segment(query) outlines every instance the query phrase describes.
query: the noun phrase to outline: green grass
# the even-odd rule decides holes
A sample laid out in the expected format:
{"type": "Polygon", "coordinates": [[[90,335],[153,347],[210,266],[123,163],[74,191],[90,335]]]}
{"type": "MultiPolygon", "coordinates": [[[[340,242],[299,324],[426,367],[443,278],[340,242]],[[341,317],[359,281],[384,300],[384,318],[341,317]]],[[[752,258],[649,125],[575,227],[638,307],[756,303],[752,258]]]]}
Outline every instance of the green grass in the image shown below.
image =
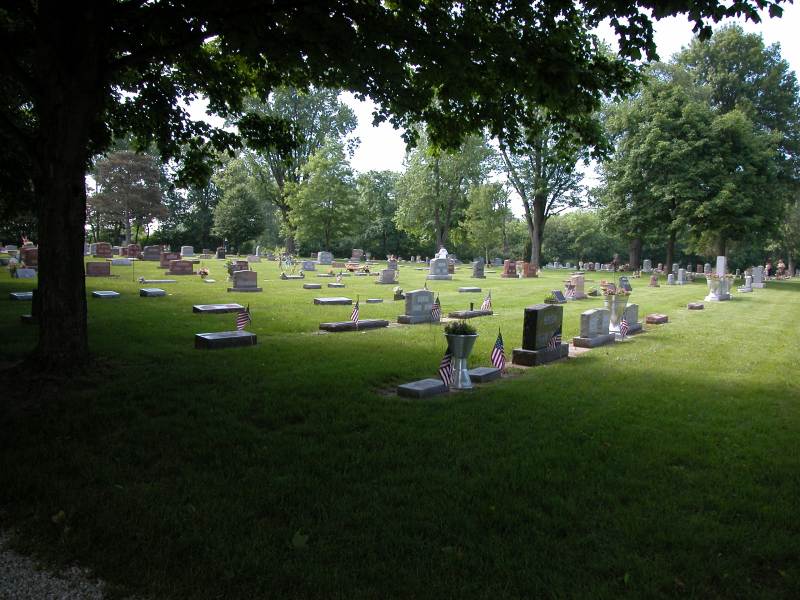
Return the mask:
{"type": "MultiPolygon", "coordinates": [[[[800,346],[800,281],[769,283],[768,288],[690,313],[684,306],[705,296],[705,283],[649,289],[646,279],[632,281],[640,313],[665,312],[671,321],[623,343],[596,349],[572,360],[524,371],[474,392],[417,402],[386,394],[399,383],[434,375],[445,346],[440,326],[418,325],[355,333],[317,335],[318,322],[349,319],[351,307],[313,307],[313,296],[361,295],[361,317],[396,319],[404,303],[391,301],[392,287],[373,284],[374,278],[345,278],[345,290],[302,290],[302,281],[278,281],[275,263],[257,264],[263,294],[228,294],[221,261],[207,261],[217,284],[183,276],[165,298],[139,298],[129,268],[115,267],[121,278],[87,278],[87,290],[116,289],[124,295],[116,300],[88,299],[91,348],[100,359],[95,373],[38,393],[51,394],[43,410],[3,420],[0,438],[0,525],[20,527],[19,546],[53,561],[79,561],[125,591],[173,598],[613,598],[624,597],[767,598],[800,596],[800,381],[796,363],[800,346]],[[191,304],[233,301],[250,304],[258,347],[207,352],[192,349],[195,332],[233,329],[233,315],[193,315],[191,304]],[[384,304],[364,304],[366,297],[384,297],[384,304]]],[[[523,307],[540,302],[567,274],[547,272],[538,280],[501,280],[497,271],[478,284],[492,292],[496,316],[472,321],[480,333],[471,364],[486,366],[499,326],[509,352],[521,343],[523,307]]],[[[20,357],[34,345],[36,331],[18,320],[30,305],[6,300],[8,293],[33,286],[0,274],[0,335],[6,364],[20,357]]],[[[482,294],[458,294],[457,287],[476,284],[465,266],[452,282],[431,282],[446,312],[482,301],[482,294]]],[[[565,305],[564,338],[578,334],[580,312],[602,304],[592,299],[565,305]]],[[[424,273],[403,264],[399,283],[406,291],[422,286],[424,273]]],[[[162,276],[154,263],[138,263],[135,276],[162,276]]]]}

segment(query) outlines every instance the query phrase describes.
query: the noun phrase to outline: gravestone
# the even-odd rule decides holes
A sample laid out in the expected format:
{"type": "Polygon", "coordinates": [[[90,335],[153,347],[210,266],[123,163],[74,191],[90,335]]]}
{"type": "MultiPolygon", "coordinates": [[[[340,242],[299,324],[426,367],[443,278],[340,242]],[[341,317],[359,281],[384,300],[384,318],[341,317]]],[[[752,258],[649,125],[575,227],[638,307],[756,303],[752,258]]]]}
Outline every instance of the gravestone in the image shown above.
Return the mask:
{"type": "Polygon", "coordinates": [[[182,257],[193,257],[194,255],[194,250],[193,246],[182,246],[180,250],[180,253],[182,257]]]}
{"type": "Polygon", "coordinates": [[[652,272],[652,261],[649,259],[645,259],[643,262],[643,266],[642,271],[648,273],[652,272]]]}
{"type": "Polygon", "coordinates": [[[246,259],[248,263],[259,263],[261,262],[261,258],[260,256],[256,254],[257,255],[247,255],[246,259]]]}
{"type": "Polygon", "coordinates": [[[677,273],[679,269],[680,268],[678,263],[673,263],[671,272],[677,274],[677,273]]]}
{"type": "Polygon", "coordinates": [[[667,285],[675,285],[675,278],[674,274],[670,273],[667,278],[667,285]]]}
{"type": "Polygon", "coordinates": [[[397,276],[399,272],[395,269],[385,269],[380,271],[376,284],[396,284],[398,280],[397,276]]]}
{"type": "Polygon", "coordinates": [[[587,298],[585,291],[585,274],[580,272],[571,274],[569,281],[573,288],[573,299],[583,299],[587,298]]]}
{"type": "MultiPolygon", "coordinates": [[[[528,262],[524,261],[522,263],[522,267],[520,271],[520,277],[525,278],[538,278],[538,272],[535,266],[528,262]]],[[[519,262],[517,266],[519,270],[519,262]]]]}
{"type": "Polygon", "coordinates": [[[140,244],[129,244],[126,248],[126,256],[130,258],[140,259],[142,253],[140,244]]]}
{"type": "Polygon", "coordinates": [[[557,304],[563,304],[567,302],[565,295],[560,291],[562,290],[552,290],[552,294],[555,298],[557,304]]]}
{"type": "Polygon", "coordinates": [[[14,273],[14,278],[25,279],[31,279],[35,278],[36,274],[36,270],[32,268],[20,268],[18,267],[14,273]]]}
{"type": "Polygon", "coordinates": [[[91,254],[91,248],[90,244],[86,243],[84,243],[84,256],[87,256],[91,254]]]}
{"type": "Polygon", "coordinates": [[[25,246],[20,251],[20,259],[26,266],[30,268],[34,268],[38,267],[38,247],[25,246]]]}
{"type": "Polygon", "coordinates": [[[563,307],[545,304],[538,304],[525,309],[524,318],[522,348],[513,349],[512,360],[513,364],[528,366],[535,366],[568,356],[569,345],[561,343],[563,307]]]}
{"type": "Polygon", "coordinates": [[[745,282],[744,286],[739,287],[738,290],[740,292],[747,293],[752,292],[753,288],[753,279],[752,275],[745,275],[745,282]]]}
{"type": "Polygon", "coordinates": [[[504,278],[517,278],[516,262],[507,259],[504,261],[503,270],[501,277],[504,278]]]}
{"type": "Polygon", "coordinates": [[[580,335],[573,338],[573,346],[588,348],[592,348],[612,342],[615,340],[614,334],[609,333],[610,315],[609,309],[603,308],[587,310],[581,314],[580,323],[580,335]]]}
{"type": "Polygon", "coordinates": [[[390,270],[395,270],[395,272],[398,268],[398,263],[397,259],[392,258],[387,261],[387,269],[390,270]]]}
{"type": "Polygon", "coordinates": [[[452,276],[448,270],[448,258],[433,258],[430,263],[430,272],[426,278],[430,280],[452,280],[452,276]]]}
{"type": "Polygon", "coordinates": [[[499,257],[495,257],[492,262],[493,266],[495,267],[499,267],[503,265],[503,259],[499,257]]]}
{"type": "Polygon", "coordinates": [[[331,265],[333,260],[333,256],[331,252],[327,251],[320,251],[318,254],[318,263],[321,265],[331,265]]]}
{"type": "Polygon", "coordinates": [[[252,346],[257,344],[257,337],[254,333],[242,330],[235,331],[200,333],[195,335],[195,349],[221,349],[235,347],[252,346]]]}
{"type": "Polygon", "coordinates": [[[479,287],[476,287],[471,286],[467,287],[459,287],[458,290],[459,293],[479,293],[483,290],[479,287]]]}
{"type": "Polygon", "coordinates": [[[351,254],[351,259],[349,260],[356,262],[360,262],[364,256],[364,250],[362,249],[353,248],[351,254]]]}
{"type": "Polygon", "coordinates": [[[224,247],[218,247],[216,250],[216,258],[219,259],[225,259],[226,257],[226,252],[224,247]]]}
{"type": "Polygon", "coordinates": [[[383,303],[383,299],[381,298],[367,298],[366,301],[367,304],[370,304],[383,303]]]}
{"type": "Polygon", "coordinates": [[[328,283],[327,286],[329,288],[344,288],[346,284],[342,283],[338,283],[332,282],[334,283],[328,283]]]}
{"type": "Polygon", "coordinates": [[[638,304],[627,304],[623,313],[623,318],[628,322],[628,336],[642,331],[642,325],[639,321],[638,312],[639,308],[638,304]]]}
{"type": "Polygon", "coordinates": [[[371,329],[382,328],[388,327],[390,321],[381,319],[362,319],[358,321],[344,321],[320,323],[319,329],[330,332],[336,332],[359,331],[371,329]]]}
{"type": "Polygon", "coordinates": [[[596,267],[595,263],[589,263],[585,266],[587,266],[588,271],[592,271],[592,272],[596,271],[596,267]]]}
{"type": "Polygon", "coordinates": [[[653,274],[650,276],[649,287],[660,287],[659,283],[658,282],[658,278],[657,274],[653,274]]]}
{"type": "Polygon", "coordinates": [[[261,292],[262,288],[257,285],[257,272],[246,270],[239,270],[232,273],[233,287],[226,290],[229,292],[261,292]]]}
{"type": "Polygon", "coordinates": [[[696,266],[696,272],[697,274],[701,274],[704,272],[703,265],[699,263],[697,263],[696,266]]]}
{"type": "Polygon", "coordinates": [[[161,252],[159,259],[159,267],[169,269],[171,261],[178,260],[182,259],[179,253],[171,252],[161,252]]]}
{"type": "Polygon", "coordinates": [[[32,301],[34,295],[32,291],[27,291],[23,292],[13,292],[9,293],[9,299],[16,301],[32,301]]]}
{"type": "Polygon", "coordinates": [[[304,283],[303,285],[303,289],[321,289],[321,284],[317,283],[304,283]]]}
{"type": "Polygon", "coordinates": [[[242,305],[235,303],[229,303],[225,304],[209,304],[193,305],[193,313],[210,314],[238,313],[244,309],[242,305]]]}
{"type": "Polygon", "coordinates": [[[168,274],[173,276],[178,275],[192,275],[196,274],[193,270],[193,263],[185,260],[170,260],[168,274]]]}
{"type": "Polygon", "coordinates": [[[681,268],[678,271],[677,285],[685,285],[687,282],[687,274],[686,270],[681,268]]]}
{"type": "Polygon", "coordinates": [[[628,292],[632,292],[632,287],[627,276],[621,276],[619,279],[619,285],[620,289],[622,289],[628,292]]]}
{"type": "Polygon", "coordinates": [[[150,245],[144,247],[142,255],[143,260],[148,261],[156,261],[160,260],[161,255],[162,251],[162,247],[155,245],[150,245]]]}
{"type": "Polygon", "coordinates": [[[687,308],[690,310],[703,310],[704,308],[704,304],[699,302],[693,302],[687,304],[687,308]]]}
{"type": "Polygon", "coordinates": [[[752,268],[752,288],[757,289],[762,289],[765,287],[764,278],[764,271],[763,266],[757,266],[752,268]]]}
{"type": "Polygon", "coordinates": [[[301,267],[303,271],[314,271],[316,270],[316,266],[314,262],[312,261],[302,261],[302,265],[301,267]]]}
{"type": "Polygon", "coordinates": [[[352,305],[352,299],[344,297],[320,297],[318,298],[314,298],[313,303],[316,305],[328,306],[329,305],[352,305]]]}
{"type": "Polygon", "coordinates": [[[668,316],[663,314],[657,313],[653,313],[646,316],[645,322],[648,324],[664,324],[668,323],[668,316]]]}
{"type": "Polygon", "coordinates": [[[431,313],[434,302],[434,295],[432,291],[423,289],[410,291],[405,293],[405,314],[398,316],[397,321],[402,324],[416,324],[421,323],[440,322],[438,317],[435,321],[431,313]]]}
{"type": "Polygon", "coordinates": [[[472,278],[485,278],[485,264],[483,258],[479,258],[479,259],[475,261],[472,265],[473,270],[472,274],[472,278]]]}
{"type": "Polygon", "coordinates": [[[96,298],[107,299],[120,297],[120,293],[115,291],[106,290],[104,291],[92,291],[92,297],[96,298]]]}
{"type": "Polygon", "coordinates": [[[447,270],[448,274],[453,275],[455,272],[455,260],[451,258],[447,258],[446,260],[447,266],[447,270]]]}
{"type": "Polygon", "coordinates": [[[132,266],[133,264],[132,260],[129,258],[115,258],[111,260],[111,265],[114,266],[132,266]]]}
{"type": "Polygon", "coordinates": [[[414,398],[425,398],[450,392],[449,389],[440,378],[429,378],[400,385],[396,388],[398,396],[414,398]]]}
{"type": "Polygon", "coordinates": [[[708,274],[712,272],[710,263],[705,263],[703,268],[703,272],[706,274],[708,274]]]}
{"type": "Polygon", "coordinates": [[[112,246],[112,254],[115,256],[127,256],[127,248],[122,248],[119,246],[112,246]]]}
{"type": "Polygon", "coordinates": [[[140,288],[140,297],[159,297],[166,296],[165,290],[158,288],[140,288]]]}
{"type": "Polygon", "coordinates": [[[716,265],[716,274],[721,277],[725,275],[727,271],[726,262],[726,256],[717,256],[716,265]]]}
{"type": "Polygon", "coordinates": [[[111,275],[111,264],[108,262],[87,262],[85,266],[86,266],[86,277],[95,277],[102,276],[107,277],[111,275]]]}
{"type": "Polygon", "coordinates": [[[95,249],[92,257],[99,258],[111,258],[113,257],[111,244],[107,242],[99,242],[95,244],[95,249]]]}

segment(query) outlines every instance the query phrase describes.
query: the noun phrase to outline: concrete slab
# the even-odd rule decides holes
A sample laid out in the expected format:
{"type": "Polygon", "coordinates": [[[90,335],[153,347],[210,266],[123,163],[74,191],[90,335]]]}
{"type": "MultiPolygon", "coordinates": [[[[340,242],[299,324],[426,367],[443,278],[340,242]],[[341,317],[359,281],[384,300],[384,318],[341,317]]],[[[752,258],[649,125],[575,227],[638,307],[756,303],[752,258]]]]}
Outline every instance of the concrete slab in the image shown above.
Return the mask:
{"type": "Polygon", "coordinates": [[[238,312],[245,308],[241,305],[236,303],[229,303],[225,304],[209,304],[193,305],[193,313],[212,314],[239,313],[238,312]]]}
{"type": "Polygon", "coordinates": [[[465,310],[463,311],[456,311],[448,313],[448,318],[463,319],[468,319],[485,316],[489,316],[493,315],[493,311],[489,310],[465,310]]]}
{"type": "Polygon", "coordinates": [[[304,284],[303,285],[303,289],[321,289],[322,285],[321,284],[313,283],[306,283],[304,284]]]}
{"type": "Polygon", "coordinates": [[[501,373],[500,369],[493,367],[479,367],[468,370],[468,373],[472,382],[479,383],[485,383],[499,379],[501,377],[501,373]]]}
{"type": "Polygon", "coordinates": [[[121,294],[115,291],[99,291],[92,291],[92,297],[99,298],[115,298],[120,297],[121,294]]]}
{"type": "Polygon", "coordinates": [[[324,331],[335,332],[360,331],[371,329],[388,327],[390,321],[379,319],[368,319],[364,320],[360,320],[358,323],[351,321],[334,322],[320,323],[319,328],[324,331]]]}
{"type": "Polygon", "coordinates": [[[397,386],[397,392],[399,396],[415,398],[425,398],[441,394],[447,393],[449,388],[439,379],[428,378],[397,386]]]}
{"type": "Polygon", "coordinates": [[[247,346],[251,346],[257,344],[257,337],[254,333],[242,330],[233,331],[201,333],[195,335],[195,349],[218,349],[247,346]]]}
{"type": "Polygon", "coordinates": [[[556,349],[527,350],[520,348],[514,349],[512,355],[512,363],[524,366],[536,366],[567,357],[569,352],[569,345],[562,343],[556,349]]]}
{"type": "Polygon", "coordinates": [[[592,348],[615,342],[615,334],[611,333],[609,334],[602,334],[591,337],[574,337],[572,342],[575,347],[592,348]]]}
{"type": "Polygon", "coordinates": [[[344,297],[322,297],[318,298],[314,298],[313,303],[316,305],[350,305],[353,303],[352,299],[344,297]]]}

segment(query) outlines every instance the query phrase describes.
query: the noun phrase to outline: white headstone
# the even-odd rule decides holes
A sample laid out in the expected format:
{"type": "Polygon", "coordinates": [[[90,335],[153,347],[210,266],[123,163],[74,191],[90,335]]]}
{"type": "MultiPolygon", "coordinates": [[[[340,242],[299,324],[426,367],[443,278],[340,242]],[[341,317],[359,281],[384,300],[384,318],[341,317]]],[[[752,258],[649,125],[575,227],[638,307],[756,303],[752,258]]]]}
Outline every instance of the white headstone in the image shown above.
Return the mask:
{"type": "Polygon", "coordinates": [[[186,257],[194,256],[194,250],[193,246],[182,246],[180,252],[181,256],[186,257]]]}
{"type": "Polygon", "coordinates": [[[726,274],[726,256],[718,256],[716,262],[716,271],[717,275],[722,276],[726,274]]]}

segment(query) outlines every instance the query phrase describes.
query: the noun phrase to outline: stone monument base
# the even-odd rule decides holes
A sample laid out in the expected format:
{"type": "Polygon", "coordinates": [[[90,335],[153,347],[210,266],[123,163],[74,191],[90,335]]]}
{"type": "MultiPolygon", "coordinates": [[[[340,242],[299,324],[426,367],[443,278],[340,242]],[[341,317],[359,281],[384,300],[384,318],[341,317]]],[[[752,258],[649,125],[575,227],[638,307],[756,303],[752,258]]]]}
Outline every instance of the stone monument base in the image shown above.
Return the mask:
{"type": "Polygon", "coordinates": [[[448,274],[449,275],[428,275],[425,279],[432,280],[452,280],[452,275],[448,274]]]}
{"type": "Polygon", "coordinates": [[[529,366],[536,366],[554,361],[568,356],[569,350],[568,344],[561,343],[556,349],[527,350],[520,348],[514,349],[512,355],[512,363],[516,365],[529,366]]]}
{"type": "Polygon", "coordinates": [[[390,321],[379,319],[368,319],[366,320],[361,320],[358,322],[350,321],[332,322],[320,323],[319,328],[326,331],[333,332],[358,331],[371,329],[388,327],[390,321]]]}
{"type": "Polygon", "coordinates": [[[401,315],[397,317],[397,322],[401,324],[410,324],[433,323],[439,323],[439,321],[432,321],[431,315],[422,315],[418,316],[408,315],[401,315]]]}
{"type": "Polygon", "coordinates": [[[602,334],[592,337],[574,337],[572,342],[573,346],[585,348],[592,348],[614,342],[615,338],[614,334],[602,334]]]}

